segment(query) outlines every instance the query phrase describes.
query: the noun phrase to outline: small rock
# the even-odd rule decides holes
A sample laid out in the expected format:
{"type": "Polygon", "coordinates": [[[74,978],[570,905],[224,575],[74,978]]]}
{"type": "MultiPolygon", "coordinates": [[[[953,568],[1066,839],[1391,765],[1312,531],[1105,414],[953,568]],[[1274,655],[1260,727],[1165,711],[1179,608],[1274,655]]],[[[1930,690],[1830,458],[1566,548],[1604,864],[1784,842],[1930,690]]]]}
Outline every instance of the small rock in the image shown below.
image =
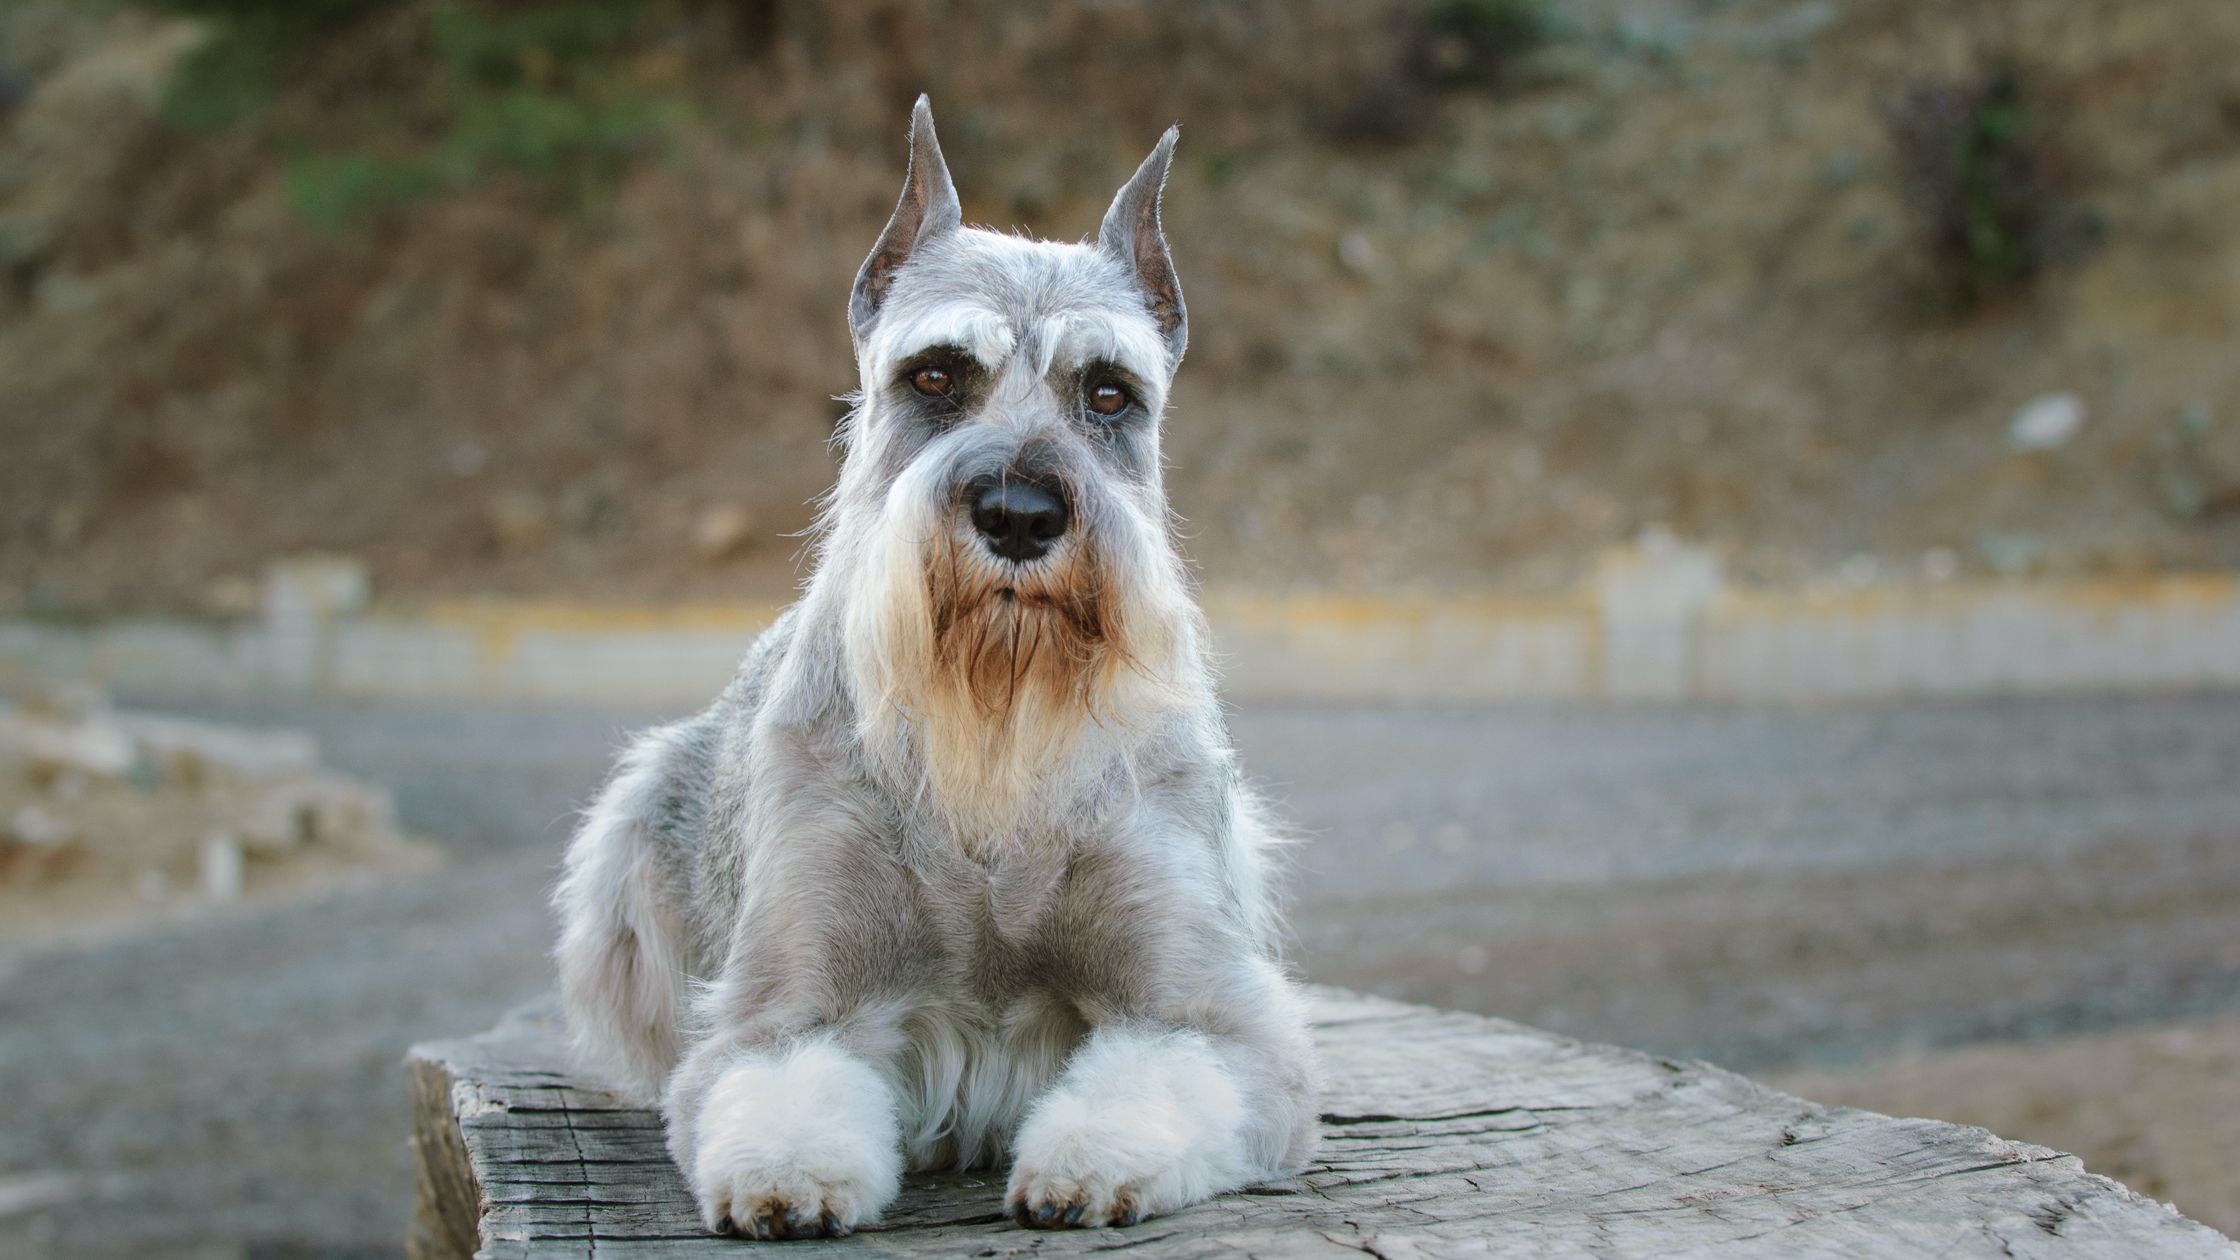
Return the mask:
{"type": "Polygon", "coordinates": [[[493,540],[501,550],[510,552],[530,550],[543,544],[550,535],[551,515],[544,503],[537,497],[526,492],[510,491],[493,496],[485,506],[485,520],[493,540]]]}
{"type": "Polygon", "coordinates": [[[51,852],[68,846],[75,837],[68,822],[37,805],[28,805],[16,811],[9,821],[8,832],[11,839],[22,847],[51,852]]]}
{"type": "Polygon", "coordinates": [[[1987,532],[1976,538],[1975,547],[1987,566],[1999,576],[2007,578],[2027,576],[2036,565],[2043,547],[2036,537],[2028,534],[1987,532]]]}
{"type": "Polygon", "coordinates": [[[1381,267],[1381,256],[1372,239],[1365,232],[1353,231],[1342,236],[1337,248],[1338,259],[1346,269],[1363,278],[1373,278],[1381,267]]]}
{"type": "Polygon", "coordinates": [[[317,817],[315,807],[291,793],[280,792],[269,795],[256,802],[240,820],[240,839],[249,850],[264,856],[278,856],[288,854],[310,843],[317,830],[317,817]]]}
{"type": "Polygon", "coordinates": [[[133,769],[139,753],[130,738],[113,726],[99,721],[70,722],[37,721],[18,714],[0,714],[0,743],[8,747],[29,766],[36,781],[52,789],[68,778],[121,780],[133,769]]]}
{"type": "Polygon", "coordinates": [[[225,902],[237,899],[243,891],[245,879],[245,858],[242,846],[236,839],[223,833],[215,833],[204,840],[200,854],[200,870],[204,894],[212,901],[225,902]]]}
{"type": "Polygon", "coordinates": [[[1483,973],[1491,961],[1489,951],[1481,944],[1472,943],[1462,946],[1456,953],[1456,968],[1466,975],[1475,976],[1483,973]]]}
{"type": "Polygon", "coordinates": [[[710,506],[700,512],[693,522],[691,536],[695,552],[703,561],[714,563],[730,559],[742,551],[753,538],[755,522],[751,513],[734,503],[710,506]]]}
{"type": "Polygon", "coordinates": [[[2038,451],[2056,449],[2068,443],[2080,429],[2086,418],[2084,401],[2075,393],[2056,393],[2035,398],[2017,411],[2010,423],[2008,434],[2011,446],[2018,451],[2038,451]]]}
{"type": "Polygon", "coordinates": [[[1952,580],[1959,572],[1960,558],[1956,551],[1947,547],[1937,547],[1924,552],[1921,558],[1922,570],[1925,577],[1932,582],[1941,583],[1952,580]]]}

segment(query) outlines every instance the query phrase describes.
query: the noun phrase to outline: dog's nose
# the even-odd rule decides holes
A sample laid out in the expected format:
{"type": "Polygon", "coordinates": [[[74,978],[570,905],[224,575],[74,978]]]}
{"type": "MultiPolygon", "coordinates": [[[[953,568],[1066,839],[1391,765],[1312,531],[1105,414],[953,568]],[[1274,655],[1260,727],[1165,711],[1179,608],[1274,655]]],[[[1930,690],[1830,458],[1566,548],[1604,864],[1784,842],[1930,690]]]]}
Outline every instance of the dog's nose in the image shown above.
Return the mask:
{"type": "Polygon", "coordinates": [[[985,487],[974,498],[971,511],[972,521],[995,554],[1014,561],[1025,562],[1041,557],[1066,530],[1070,514],[1061,496],[1034,482],[1008,479],[985,487]]]}

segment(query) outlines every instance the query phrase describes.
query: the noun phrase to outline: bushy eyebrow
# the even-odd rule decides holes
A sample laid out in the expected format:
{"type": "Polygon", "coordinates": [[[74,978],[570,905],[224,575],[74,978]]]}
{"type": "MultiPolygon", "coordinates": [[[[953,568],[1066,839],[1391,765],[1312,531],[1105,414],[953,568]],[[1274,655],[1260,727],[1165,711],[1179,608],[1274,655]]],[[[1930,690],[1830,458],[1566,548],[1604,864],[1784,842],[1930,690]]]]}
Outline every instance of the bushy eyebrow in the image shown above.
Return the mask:
{"type": "Polygon", "coordinates": [[[1144,385],[1155,385],[1164,379],[1165,345],[1148,319],[1140,321],[1089,315],[1071,315],[1055,317],[1044,335],[1050,361],[1043,366],[1046,374],[1054,365],[1075,369],[1106,362],[1126,372],[1144,385]]]}
{"type": "Polygon", "coordinates": [[[920,367],[953,365],[983,372],[990,370],[990,366],[966,347],[952,342],[934,342],[898,356],[895,361],[896,370],[908,373],[920,367]]]}
{"type": "Polygon", "coordinates": [[[957,347],[992,372],[1007,360],[1017,344],[1017,335],[1007,319],[995,312],[976,306],[939,305],[895,326],[878,330],[873,339],[878,358],[896,365],[941,347],[957,347]]]}

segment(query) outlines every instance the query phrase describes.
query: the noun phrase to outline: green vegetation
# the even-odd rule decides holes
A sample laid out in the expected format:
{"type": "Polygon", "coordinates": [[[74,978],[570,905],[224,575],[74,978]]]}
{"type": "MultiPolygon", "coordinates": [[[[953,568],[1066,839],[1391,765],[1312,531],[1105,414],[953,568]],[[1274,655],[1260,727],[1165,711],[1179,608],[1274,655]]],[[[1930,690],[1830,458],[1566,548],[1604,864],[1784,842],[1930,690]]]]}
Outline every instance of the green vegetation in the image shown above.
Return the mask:
{"type": "Polygon", "coordinates": [[[1422,11],[1422,26],[1428,36],[1428,70],[1434,79],[1455,86],[1502,86],[1518,60],[1552,40],[1556,25],[1545,0],[1429,0],[1422,11]]]}
{"type": "Polygon", "coordinates": [[[255,129],[285,153],[288,201],[308,224],[328,232],[353,231],[421,197],[504,173],[570,207],[589,203],[637,158],[660,149],[684,107],[681,99],[641,81],[631,63],[670,6],[655,0],[141,0],[206,20],[211,34],[177,69],[165,97],[165,117],[185,130],[255,129]],[[407,23],[413,39],[383,43],[411,49],[409,64],[380,68],[402,88],[343,116],[320,115],[312,126],[282,107],[288,89],[334,40],[376,19],[407,23]],[[315,145],[289,134],[305,131],[350,139],[315,145]]]}
{"type": "Polygon", "coordinates": [[[440,172],[428,161],[409,158],[391,158],[365,151],[307,152],[288,161],[284,187],[289,205],[308,225],[336,235],[361,226],[383,213],[441,188],[444,182],[440,172]]]}
{"type": "Polygon", "coordinates": [[[179,65],[164,101],[165,116],[176,125],[193,130],[217,130],[249,118],[271,103],[303,50],[393,4],[395,0],[143,0],[150,6],[201,19],[210,25],[211,36],[179,65]]]}

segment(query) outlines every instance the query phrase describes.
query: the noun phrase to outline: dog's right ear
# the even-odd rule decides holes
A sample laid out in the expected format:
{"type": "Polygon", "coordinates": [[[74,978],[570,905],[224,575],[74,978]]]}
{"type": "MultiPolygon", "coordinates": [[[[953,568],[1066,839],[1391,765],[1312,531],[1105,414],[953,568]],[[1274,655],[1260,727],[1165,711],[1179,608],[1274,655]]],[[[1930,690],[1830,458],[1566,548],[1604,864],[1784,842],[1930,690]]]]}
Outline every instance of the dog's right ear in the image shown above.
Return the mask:
{"type": "Polygon", "coordinates": [[[890,289],[894,276],[918,249],[961,225],[961,207],[935,132],[928,96],[921,94],[913,109],[906,182],[894,214],[857,275],[848,309],[851,336],[860,344],[890,289]]]}

